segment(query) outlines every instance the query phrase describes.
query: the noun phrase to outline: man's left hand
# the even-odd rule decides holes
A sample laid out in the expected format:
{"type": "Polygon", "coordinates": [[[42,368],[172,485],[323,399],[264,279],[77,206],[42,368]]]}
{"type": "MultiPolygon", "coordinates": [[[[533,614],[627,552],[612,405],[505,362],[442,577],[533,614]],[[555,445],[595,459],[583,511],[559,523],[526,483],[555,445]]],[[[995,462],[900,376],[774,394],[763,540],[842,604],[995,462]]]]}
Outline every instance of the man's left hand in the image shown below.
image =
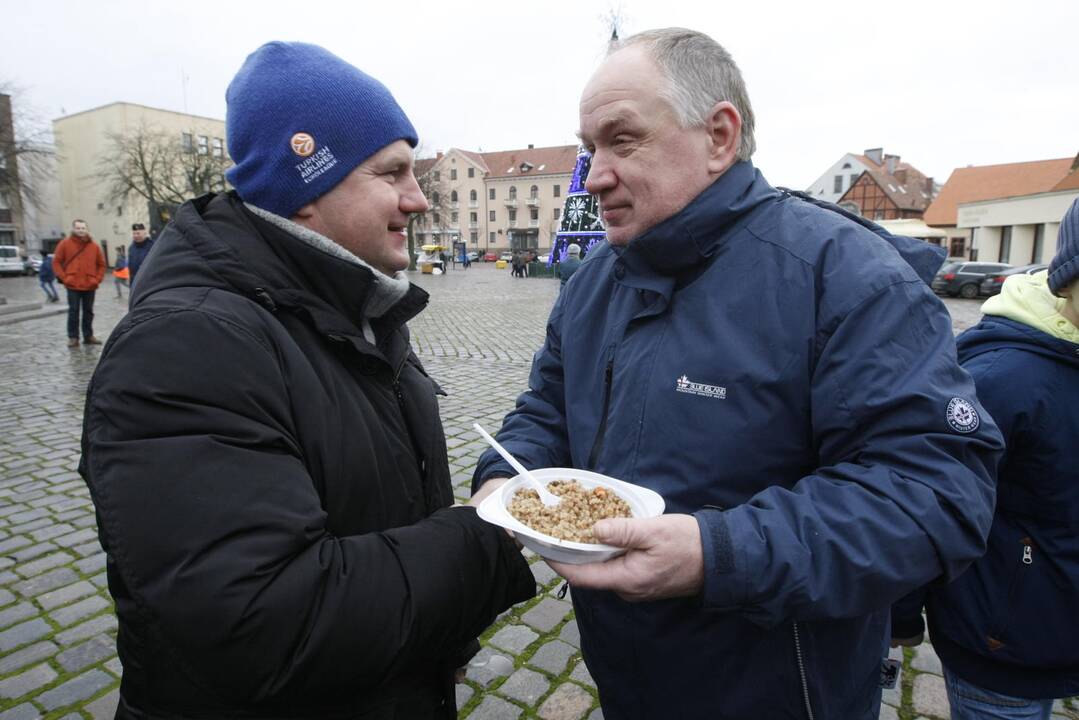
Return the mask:
{"type": "Polygon", "coordinates": [[[599,564],[572,565],[548,561],[549,565],[574,587],[611,590],[627,601],[640,601],[697,595],[703,586],[703,554],[698,523],[693,516],[681,514],[672,514],[648,519],[612,519],[599,521],[594,528],[595,539],[604,544],[627,548],[627,553],[599,564]]]}

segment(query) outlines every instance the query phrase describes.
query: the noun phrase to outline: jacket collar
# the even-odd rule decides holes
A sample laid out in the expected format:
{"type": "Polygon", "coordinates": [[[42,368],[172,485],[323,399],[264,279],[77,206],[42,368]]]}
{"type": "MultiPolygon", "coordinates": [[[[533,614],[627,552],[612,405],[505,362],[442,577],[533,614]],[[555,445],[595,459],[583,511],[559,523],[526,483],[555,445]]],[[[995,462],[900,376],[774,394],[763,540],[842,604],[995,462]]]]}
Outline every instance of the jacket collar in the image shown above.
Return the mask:
{"type": "Polygon", "coordinates": [[[658,224],[630,242],[620,254],[631,270],[643,271],[647,267],[653,272],[667,276],[678,276],[703,265],[719,251],[732,226],[750,210],[770,198],[778,198],[780,193],[770,186],[749,161],[741,161],[732,166],[682,210],[658,224]]]}

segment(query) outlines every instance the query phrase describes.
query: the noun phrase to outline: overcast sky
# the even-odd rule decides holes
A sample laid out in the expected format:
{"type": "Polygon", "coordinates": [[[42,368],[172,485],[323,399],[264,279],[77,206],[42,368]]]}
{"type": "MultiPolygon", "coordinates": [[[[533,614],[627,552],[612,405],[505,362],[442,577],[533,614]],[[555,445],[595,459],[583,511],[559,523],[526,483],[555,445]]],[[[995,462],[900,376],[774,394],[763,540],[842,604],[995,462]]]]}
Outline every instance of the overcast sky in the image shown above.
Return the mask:
{"type": "Polygon", "coordinates": [[[428,151],[453,147],[486,151],[574,143],[580,90],[602,56],[611,9],[621,10],[624,34],[676,24],[709,33],[730,51],[743,71],[758,120],[756,163],[772,183],[805,188],[845,152],[881,146],[943,182],[954,167],[1069,157],[1079,152],[1079,0],[978,1],[718,2],[703,0],[483,0],[478,2],[384,1],[378,2],[203,2],[5,0],[3,41],[0,45],[0,79],[25,89],[22,99],[47,120],[121,100],[223,119],[225,88],[247,54],[268,40],[301,40],[321,44],[386,83],[414,122],[428,151]]]}

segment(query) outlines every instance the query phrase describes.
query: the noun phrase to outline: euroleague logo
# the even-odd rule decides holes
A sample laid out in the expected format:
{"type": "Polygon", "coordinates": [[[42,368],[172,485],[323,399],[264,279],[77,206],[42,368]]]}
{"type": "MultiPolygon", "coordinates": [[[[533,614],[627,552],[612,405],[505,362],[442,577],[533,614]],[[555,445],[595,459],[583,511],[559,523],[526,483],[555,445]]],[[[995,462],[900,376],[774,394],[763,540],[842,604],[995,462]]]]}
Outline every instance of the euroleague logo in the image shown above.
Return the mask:
{"type": "Polygon", "coordinates": [[[298,132],[291,137],[290,144],[291,148],[294,153],[301,157],[308,157],[314,152],[315,146],[315,140],[310,134],[303,132],[298,132]]]}

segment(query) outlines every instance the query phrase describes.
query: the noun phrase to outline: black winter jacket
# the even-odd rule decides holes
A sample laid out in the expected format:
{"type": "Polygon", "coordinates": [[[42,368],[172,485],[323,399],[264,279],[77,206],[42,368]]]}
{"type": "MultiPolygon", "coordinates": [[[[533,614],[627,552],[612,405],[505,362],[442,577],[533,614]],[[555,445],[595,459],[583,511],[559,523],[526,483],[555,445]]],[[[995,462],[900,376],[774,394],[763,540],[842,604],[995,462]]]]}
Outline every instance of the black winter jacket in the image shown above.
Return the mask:
{"type": "Polygon", "coordinates": [[[367,343],[358,324],[372,284],[372,271],[306,245],[249,212],[234,194],[205,196],[182,206],[139,275],[130,313],[111,335],[88,391],[80,470],[94,497],[119,623],[118,649],[124,667],[119,718],[455,718],[452,674],[466,647],[503,609],[534,594],[534,579],[512,541],[468,508],[453,508],[446,451],[433,382],[411,352],[405,322],[424,308],[428,295],[416,286],[373,326],[380,343],[367,343]]]}

